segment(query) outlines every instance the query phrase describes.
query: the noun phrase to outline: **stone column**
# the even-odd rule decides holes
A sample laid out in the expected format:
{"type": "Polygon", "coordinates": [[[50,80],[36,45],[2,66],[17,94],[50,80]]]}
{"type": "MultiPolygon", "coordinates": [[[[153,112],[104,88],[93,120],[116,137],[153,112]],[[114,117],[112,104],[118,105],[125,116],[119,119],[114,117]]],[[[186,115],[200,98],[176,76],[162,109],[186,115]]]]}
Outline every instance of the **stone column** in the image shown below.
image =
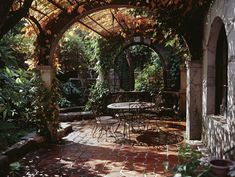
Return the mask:
{"type": "MultiPolygon", "coordinates": [[[[53,79],[55,78],[55,69],[50,66],[46,65],[41,65],[43,66],[39,66],[38,69],[40,70],[41,78],[44,83],[46,87],[46,88],[51,89],[53,79]]],[[[56,142],[58,137],[56,125],[58,124],[58,121],[52,121],[54,122],[50,122],[46,125],[48,126],[48,130],[50,131],[50,137],[49,141],[56,142]]]]}
{"type": "Polygon", "coordinates": [[[180,116],[185,117],[186,115],[186,78],[187,80],[186,75],[186,69],[185,65],[182,65],[180,68],[180,93],[179,97],[180,95],[179,102],[179,112],[180,116]]]}
{"type": "Polygon", "coordinates": [[[55,77],[55,71],[51,66],[47,66],[45,65],[43,66],[39,66],[38,69],[40,70],[41,78],[44,82],[45,86],[48,88],[50,88],[52,84],[52,81],[55,77]]]}
{"type": "Polygon", "coordinates": [[[199,140],[201,139],[202,127],[202,66],[201,61],[191,61],[186,63],[187,72],[187,76],[186,97],[186,136],[188,140],[199,140]]]}

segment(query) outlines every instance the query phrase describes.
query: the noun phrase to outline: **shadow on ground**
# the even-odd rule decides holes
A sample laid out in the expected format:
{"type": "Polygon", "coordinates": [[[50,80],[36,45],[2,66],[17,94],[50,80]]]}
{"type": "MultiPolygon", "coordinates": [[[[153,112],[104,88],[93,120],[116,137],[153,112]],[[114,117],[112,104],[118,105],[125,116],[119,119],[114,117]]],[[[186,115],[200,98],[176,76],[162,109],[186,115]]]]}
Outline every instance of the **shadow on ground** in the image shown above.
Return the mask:
{"type": "Polygon", "coordinates": [[[144,175],[151,177],[156,175],[161,176],[167,176],[167,173],[164,169],[163,163],[168,160],[170,164],[170,168],[173,168],[177,162],[177,154],[179,145],[183,142],[183,137],[179,130],[175,131],[176,126],[174,126],[174,131],[170,131],[166,133],[162,131],[144,131],[140,134],[135,132],[133,141],[138,142],[133,144],[121,144],[114,143],[115,141],[114,137],[109,137],[107,142],[102,139],[98,141],[97,138],[92,136],[92,121],[85,122],[73,122],[74,132],[65,137],[62,143],[54,146],[49,146],[46,148],[39,149],[35,152],[29,153],[19,162],[24,169],[16,175],[10,174],[9,177],[17,176],[34,177],[98,177],[102,176],[109,177],[118,177],[122,176],[131,177],[141,177],[144,175]]]}

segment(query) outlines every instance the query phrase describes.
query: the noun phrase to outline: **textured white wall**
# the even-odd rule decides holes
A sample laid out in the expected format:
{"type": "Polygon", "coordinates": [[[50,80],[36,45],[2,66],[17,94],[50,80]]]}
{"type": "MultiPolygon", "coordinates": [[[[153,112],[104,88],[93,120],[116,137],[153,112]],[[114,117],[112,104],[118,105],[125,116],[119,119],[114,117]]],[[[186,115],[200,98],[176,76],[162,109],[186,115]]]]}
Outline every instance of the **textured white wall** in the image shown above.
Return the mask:
{"type": "Polygon", "coordinates": [[[211,151],[212,155],[220,157],[223,156],[223,152],[231,147],[235,144],[235,78],[235,0],[215,0],[208,13],[205,19],[204,31],[203,48],[203,84],[202,103],[203,125],[203,140],[207,145],[211,151]],[[222,25],[224,25],[226,32],[228,44],[228,95],[227,99],[228,101],[227,116],[225,117],[214,116],[215,90],[215,67],[216,45],[219,32],[222,25]]]}

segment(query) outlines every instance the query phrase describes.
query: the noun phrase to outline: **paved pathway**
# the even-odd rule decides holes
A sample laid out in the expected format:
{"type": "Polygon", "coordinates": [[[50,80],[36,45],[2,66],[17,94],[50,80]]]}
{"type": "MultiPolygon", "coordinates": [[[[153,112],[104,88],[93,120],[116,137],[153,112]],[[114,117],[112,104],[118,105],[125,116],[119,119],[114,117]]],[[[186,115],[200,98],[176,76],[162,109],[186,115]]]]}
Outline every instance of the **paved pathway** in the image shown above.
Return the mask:
{"type": "MultiPolygon", "coordinates": [[[[90,121],[72,122],[74,131],[66,137],[65,137],[62,144],[48,148],[40,149],[25,156],[20,162],[24,166],[25,170],[20,176],[35,177],[101,177],[152,177],[171,176],[164,167],[168,166],[169,161],[169,168],[173,168],[177,161],[177,151],[179,147],[183,142],[183,138],[185,129],[185,122],[168,121],[164,121],[159,124],[162,130],[166,131],[171,134],[167,134],[156,131],[145,131],[137,133],[132,133],[131,139],[134,141],[116,141],[114,137],[110,137],[106,140],[105,136],[104,136],[97,140],[97,137],[92,137],[92,127],[93,121],[89,120],[90,121]]],[[[152,124],[154,125],[154,120],[152,124]]]]}

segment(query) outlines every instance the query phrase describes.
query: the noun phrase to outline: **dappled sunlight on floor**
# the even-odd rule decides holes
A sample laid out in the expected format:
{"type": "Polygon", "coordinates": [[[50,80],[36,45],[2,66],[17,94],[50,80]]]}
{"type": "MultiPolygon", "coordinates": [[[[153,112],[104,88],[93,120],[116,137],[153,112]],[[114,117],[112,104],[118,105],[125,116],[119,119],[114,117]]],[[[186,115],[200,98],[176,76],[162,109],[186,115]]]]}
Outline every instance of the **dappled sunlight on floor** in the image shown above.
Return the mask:
{"type": "MultiPolygon", "coordinates": [[[[88,120],[89,121],[72,122],[74,131],[64,138],[61,144],[47,148],[41,149],[35,152],[30,153],[19,162],[25,167],[25,172],[21,176],[51,176],[88,177],[102,176],[113,177],[138,177],[172,176],[165,168],[163,164],[167,164],[168,168],[173,168],[177,161],[177,151],[179,147],[184,141],[185,122],[175,121],[164,121],[158,122],[158,130],[152,126],[149,131],[143,130],[131,133],[131,140],[125,140],[121,141],[121,136],[119,135],[116,138],[108,135],[107,141],[104,134],[101,138],[93,137],[92,132],[94,121],[88,120]],[[170,164],[166,163],[167,160],[170,164]]],[[[122,132],[122,127],[119,127],[117,135],[122,132]]],[[[152,124],[154,125],[154,120],[152,124]]]]}

